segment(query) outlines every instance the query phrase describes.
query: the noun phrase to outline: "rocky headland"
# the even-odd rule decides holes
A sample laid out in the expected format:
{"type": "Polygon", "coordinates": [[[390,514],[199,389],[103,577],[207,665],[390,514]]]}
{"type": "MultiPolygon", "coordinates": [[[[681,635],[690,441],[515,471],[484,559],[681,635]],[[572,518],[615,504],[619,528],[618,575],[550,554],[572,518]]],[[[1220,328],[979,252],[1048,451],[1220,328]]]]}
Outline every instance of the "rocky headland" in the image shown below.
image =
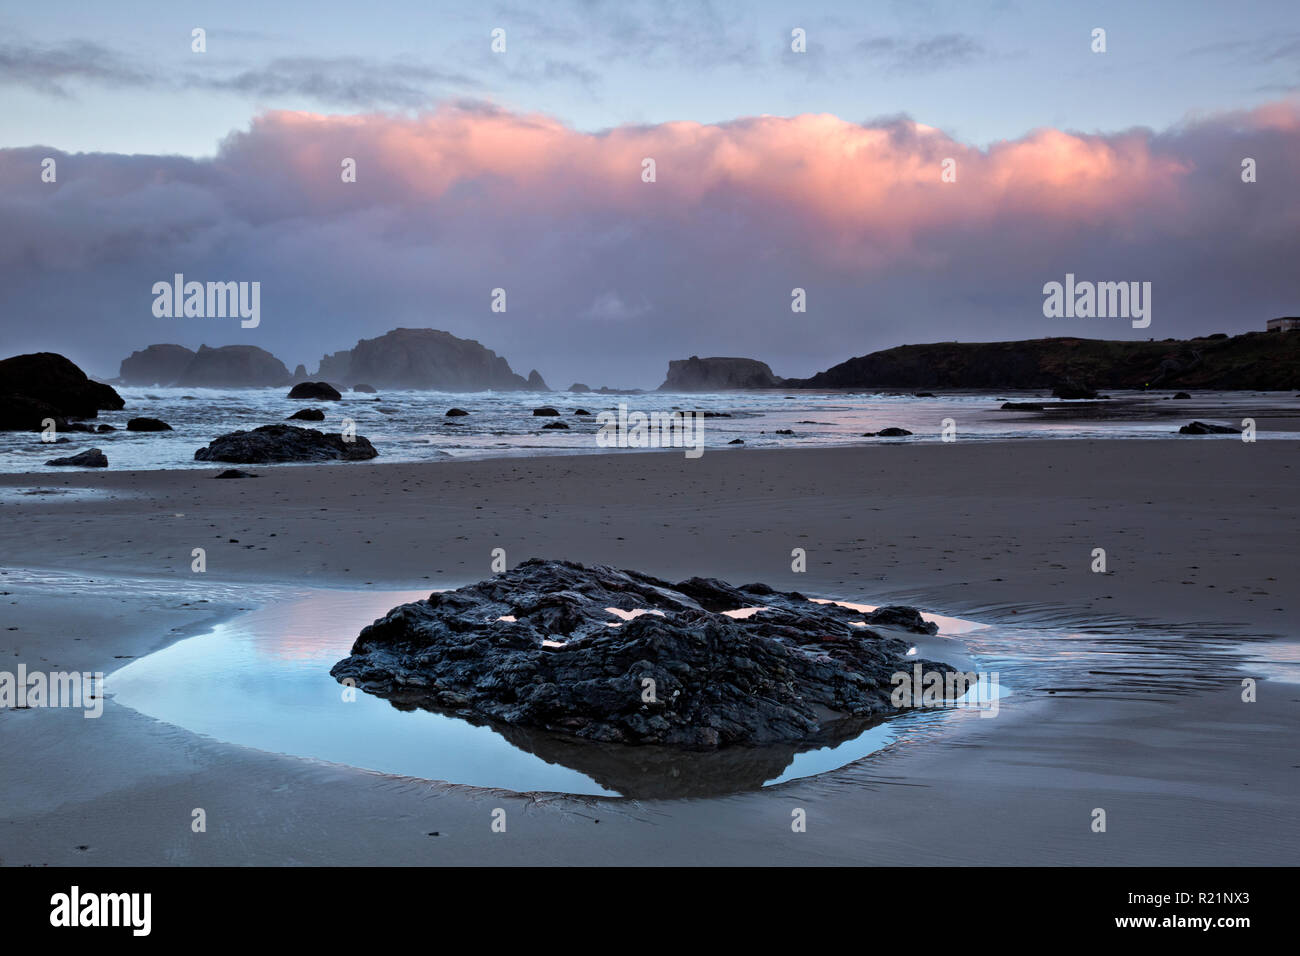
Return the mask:
{"type": "Polygon", "coordinates": [[[1097,389],[1193,388],[1219,390],[1256,389],[1293,389],[1300,386],[1300,335],[1288,332],[1250,332],[1235,336],[1220,334],[1186,340],[1121,341],[1067,337],[988,343],[949,342],[901,346],[850,359],[807,379],[786,381],[789,388],[847,389],[1060,389],[1068,398],[1087,398],[1097,389]]]}

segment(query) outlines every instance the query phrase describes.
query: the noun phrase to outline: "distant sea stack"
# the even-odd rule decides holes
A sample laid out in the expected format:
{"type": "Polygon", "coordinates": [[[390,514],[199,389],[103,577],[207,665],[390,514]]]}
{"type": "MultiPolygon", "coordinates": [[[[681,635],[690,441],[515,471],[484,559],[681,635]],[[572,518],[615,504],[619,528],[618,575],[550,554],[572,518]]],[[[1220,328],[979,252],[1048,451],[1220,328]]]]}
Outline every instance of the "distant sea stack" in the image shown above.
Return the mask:
{"type": "Polygon", "coordinates": [[[124,385],[141,385],[209,387],[278,387],[291,383],[292,377],[284,364],[269,352],[255,346],[235,345],[212,348],[202,345],[197,353],[179,345],[159,344],[133,353],[121,363],[118,382],[124,385]]]}
{"type": "Polygon", "coordinates": [[[99,410],[118,410],[124,407],[124,401],[112,387],[89,379],[79,367],[63,356],[55,353],[42,352],[16,356],[0,361],[0,430],[40,430],[45,419],[54,419],[59,427],[64,427],[68,418],[96,418],[99,410]]]}
{"type": "Polygon", "coordinates": [[[156,344],[134,352],[120,363],[119,380],[122,385],[167,386],[177,381],[195,358],[195,352],[188,348],[173,344],[156,344]]]}
{"type": "MultiPolygon", "coordinates": [[[[322,357],[315,377],[320,380],[334,382],[343,384],[348,382],[350,378],[349,373],[351,357],[351,350],[341,350],[322,357]]],[[[311,376],[304,374],[304,381],[311,376]]]]}
{"type": "Polygon", "coordinates": [[[276,387],[289,384],[291,380],[290,372],[280,360],[261,348],[244,345],[232,345],[218,348],[200,347],[193,360],[174,384],[182,386],[237,387],[276,387]]]}
{"type": "Polygon", "coordinates": [[[781,387],[786,381],[774,375],[767,363],[747,358],[721,357],[700,358],[693,356],[688,359],[670,361],[666,381],[659,387],[659,391],[708,391],[781,387]]]}
{"type": "Polygon", "coordinates": [[[1138,341],[1101,340],[1066,337],[991,343],[940,343],[901,346],[851,359],[807,379],[786,381],[786,387],[811,388],[892,389],[942,388],[963,389],[1048,389],[1067,384],[1087,388],[1135,389],[1180,387],[1219,390],[1250,389],[1295,389],[1300,383],[1300,334],[1252,332],[1232,337],[1221,335],[1186,340],[1138,341]]]}
{"type": "Polygon", "coordinates": [[[512,371],[506,360],[474,340],[462,339],[441,330],[398,328],[374,339],[363,339],[351,350],[337,352],[323,357],[316,378],[338,383],[364,382],[380,388],[432,389],[454,391],[473,391],[493,389],[515,390],[536,389],[540,374],[533,383],[512,371]]]}

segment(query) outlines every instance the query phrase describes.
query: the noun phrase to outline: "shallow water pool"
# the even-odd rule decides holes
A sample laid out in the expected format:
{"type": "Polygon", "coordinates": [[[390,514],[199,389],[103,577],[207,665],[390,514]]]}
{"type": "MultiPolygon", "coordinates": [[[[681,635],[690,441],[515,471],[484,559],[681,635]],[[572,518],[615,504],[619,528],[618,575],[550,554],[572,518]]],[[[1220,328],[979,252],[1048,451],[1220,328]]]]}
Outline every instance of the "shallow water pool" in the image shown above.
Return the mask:
{"type": "MultiPolygon", "coordinates": [[[[107,677],[106,690],[116,702],[150,716],[229,743],[392,774],[490,788],[643,797],[698,796],[756,788],[837,769],[887,746],[909,726],[934,718],[934,713],[917,713],[853,728],[849,737],[836,745],[798,751],[793,747],[734,747],[707,753],[684,752],[673,748],[600,744],[563,735],[466,719],[418,709],[400,709],[386,700],[358,691],[352,696],[328,674],[332,665],[346,656],[361,629],[397,605],[426,597],[429,591],[314,591],[297,591],[131,663],[107,677]]],[[[958,641],[932,637],[921,653],[961,665],[958,641]]]]}

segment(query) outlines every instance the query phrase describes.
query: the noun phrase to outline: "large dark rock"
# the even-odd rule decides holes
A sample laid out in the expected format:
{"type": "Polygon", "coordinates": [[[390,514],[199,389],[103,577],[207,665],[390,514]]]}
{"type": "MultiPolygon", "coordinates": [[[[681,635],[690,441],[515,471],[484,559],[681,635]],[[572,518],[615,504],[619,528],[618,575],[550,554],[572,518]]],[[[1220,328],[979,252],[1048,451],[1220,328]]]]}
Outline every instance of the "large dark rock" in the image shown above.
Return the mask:
{"type": "Polygon", "coordinates": [[[49,403],[28,396],[0,394],[0,431],[10,430],[33,431],[42,429],[46,420],[52,420],[57,430],[66,430],[70,427],[61,409],[49,403]]]}
{"type": "Polygon", "coordinates": [[[289,399],[331,400],[335,402],[342,399],[341,393],[327,382],[302,382],[293,386],[288,395],[289,399]]]}
{"type": "Polygon", "coordinates": [[[536,417],[550,417],[557,416],[561,413],[553,407],[546,406],[533,409],[532,415],[536,417]]]}
{"type": "MultiPolygon", "coordinates": [[[[488,580],[396,608],[361,632],[349,657],[335,665],[330,674],[406,707],[451,711],[465,717],[572,734],[586,740],[710,749],[735,744],[832,741],[847,723],[894,713],[891,677],[913,669],[908,642],[859,626],[861,613],[755,584],[737,588],[713,579],[693,578],[675,585],[637,572],[565,562],[532,560],[488,580]],[[741,620],[721,613],[748,607],[764,608],[741,620]],[[654,701],[644,699],[647,679],[654,682],[654,701]]],[[[921,661],[927,670],[950,671],[948,666],[921,661]]]]}
{"type": "Polygon", "coordinates": [[[288,420],[324,421],[325,417],[324,410],[312,408],[305,409],[301,409],[288,416],[288,420]]]}
{"type": "Polygon", "coordinates": [[[120,363],[119,380],[121,384],[146,386],[151,385],[168,386],[179,380],[197,354],[189,348],[174,344],[156,344],[134,352],[120,363]]]}
{"type": "Polygon", "coordinates": [[[161,420],[149,417],[136,417],[130,419],[127,423],[126,427],[128,431],[141,432],[156,432],[173,430],[172,426],[161,420]]]}
{"type": "Polygon", "coordinates": [[[44,463],[48,466],[65,466],[80,467],[103,468],[108,466],[108,459],[99,448],[93,448],[76,455],[67,457],[48,460],[44,463]]]}
{"type": "Polygon", "coordinates": [[[124,407],[124,401],[112,387],[90,380],[80,368],[63,356],[55,353],[43,352],[16,356],[0,361],[0,430],[40,430],[44,419],[53,418],[60,427],[66,418],[95,418],[100,410],[116,410],[124,407]]]}
{"type": "Polygon", "coordinates": [[[396,388],[459,391],[474,391],[491,389],[522,390],[536,387],[513,372],[506,360],[474,340],[463,339],[441,330],[398,328],[376,338],[360,340],[352,349],[333,353],[322,358],[317,377],[338,381],[363,381],[382,388],[396,388]]]}
{"type": "Polygon", "coordinates": [[[251,431],[238,431],[218,437],[207,446],[195,451],[194,460],[239,463],[255,463],[369,460],[379,454],[367,439],[358,435],[351,441],[344,441],[341,434],[325,434],[316,430],[281,424],[261,426],[251,431]]]}
{"type": "Polygon", "coordinates": [[[551,391],[538,371],[534,369],[530,371],[526,381],[529,388],[533,390],[542,391],[551,391]]]}
{"type": "Polygon", "coordinates": [[[1194,435],[1221,434],[1240,434],[1241,430],[1239,428],[1195,421],[1187,425],[1182,426],[1179,430],[1179,434],[1194,435]]]}
{"type": "Polygon", "coordinates": [[[753,359],[721,357],[701,358],[692,355],[688,360],[670,360],[666,381],[659,387],[659,391],[707,391],[779,387],[785,382],[773,374],[768,364],[753,359]]]}
{"type": "Polygon", "coordinates": [[[214,348],[201,345],[195,356],[176,381],[175,385],[197,387],[278,387],[289,383],[293,378],[282,362],[272,354],[258,347],[245,345],[233,345],[214,348]]]}

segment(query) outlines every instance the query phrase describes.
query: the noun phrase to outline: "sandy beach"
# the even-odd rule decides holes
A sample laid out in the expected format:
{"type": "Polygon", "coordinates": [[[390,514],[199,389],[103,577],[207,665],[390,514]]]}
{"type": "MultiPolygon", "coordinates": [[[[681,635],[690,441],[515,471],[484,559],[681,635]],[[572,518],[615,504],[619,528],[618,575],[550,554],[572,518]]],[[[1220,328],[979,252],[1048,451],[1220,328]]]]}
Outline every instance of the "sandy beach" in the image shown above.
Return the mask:
{"type": "Polygon", "coordinates": [[[452,588],[488,577],[493,548],[504,548],[510,565],[537,556],[632,568],[675,581],[695,574],[871,604],[901,603],[1022,632],[1032,652],[1014,666],[1018,682],[995,720],[958,712],[875,755],[828,774],[721,798],[648,801],[508,793],[386,775],[238,747],[159,722],[108,700],[101,720],[84,720],[79,710],[35,709],[0,711],[0,764],[25,770],[0,776],[0,865],[315,864],[1259,864],[1292,862],[1300,845],[1294,747],[1300,686],[1282,681],[1299,633],[1294,545],[1300,524],[1293,497],[1300,453],[1289,441],[1044,441],[709,452],[696,461],[671,452],[456,462],[255,468],[258,480],[211,481],[215,470],[0,475],[2,659],[34,669],[107,671],[265,601],[269,584],[357,589],[452,588]],[[1048,627],[1079,638],[1057,646],[1034,637],[1048,627]],[[1258,702],[1242,703],[1241,679],[1258,677],[1258,702]],[[208,833],[190,832],[194,807],[207,810],[208,833]],[[807,573],[791,571],[791,549],[807,549],[807,573]],[[1092,573],[1093,548],[1105,548],[1109,573],[1092,573]],[[191,572],[191,550],[206,548],[207,572],[191,572]],[[1106,808],[1108,832],[1091,832],[1091,812],[1106,808]],[[506,809],[508,832],[490,830],[492,809],[506,809]],[[791,832],[792,809],[807,811],[807,833],[791,832]]]}

